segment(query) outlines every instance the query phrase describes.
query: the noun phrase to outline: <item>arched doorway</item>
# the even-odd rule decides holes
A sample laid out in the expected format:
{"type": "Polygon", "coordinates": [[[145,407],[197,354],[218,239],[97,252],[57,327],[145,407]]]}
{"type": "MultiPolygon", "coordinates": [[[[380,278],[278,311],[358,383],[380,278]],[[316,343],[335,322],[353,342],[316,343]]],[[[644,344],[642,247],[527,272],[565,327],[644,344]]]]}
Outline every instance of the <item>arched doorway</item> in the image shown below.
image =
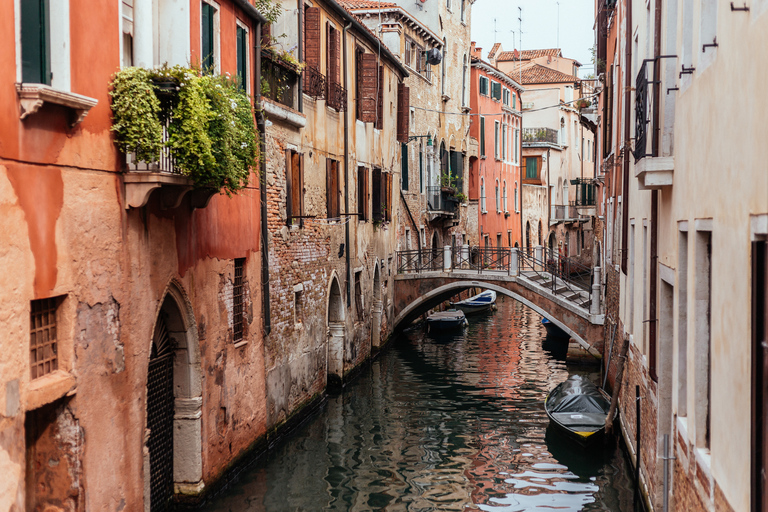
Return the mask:
{"type": "Polygon", "coordinates": [[[432,252],[432,255],[430,267],[433,270],[439,270],[438,260],[440,252],[440,244],[439,235],[437,230],[433,231],[431,248],[432,252]]]}
{"type": "Polygon", "coordinates": [[[340,387],[343,381],[344,363],[345,326],[344,321],[344,307],[339,283],[335,274],[332,278],[329,293],[327,314],[328,322],[327,372],[327,385],[330,387],[340,387]]]}
{"type": "Polygon", "coordinates": [[[145,471],[145,488],[150,492],[145,508],[153,512],[167,510],[171,503],[175,487],[187,488],[191,491],[199,489],[202,482],[202,436],[201,425],[202,393],[200,363],[197,339],[197,330],[188,302],[178,286],[172,284],[167,291],[156,319],[151,343],[147,380],[146,423],[147,432],[144,467],[145,471]]]}
{"type": "Polygon", "coordinates": [[[530,222],[526,221],[525,245],[526,249],[530,252],[531,242],[531,231],[530,222]]]}
{"type": "Polygon", "coordinates": [[[550,252],[554,253],[554,252],[556,241],[555,233],[554,232],[550,232],[548,245],[549,247],[550,252]]]}
{"type": "Polygon", "coordinates": [[[372,314],[371,331],[371,342],[372,348],[378,349],[381,344],[381,322],[383,306],[381,295],[381,287],[379,266],[377,262],[374,268],[373,289],[372,314]]]}

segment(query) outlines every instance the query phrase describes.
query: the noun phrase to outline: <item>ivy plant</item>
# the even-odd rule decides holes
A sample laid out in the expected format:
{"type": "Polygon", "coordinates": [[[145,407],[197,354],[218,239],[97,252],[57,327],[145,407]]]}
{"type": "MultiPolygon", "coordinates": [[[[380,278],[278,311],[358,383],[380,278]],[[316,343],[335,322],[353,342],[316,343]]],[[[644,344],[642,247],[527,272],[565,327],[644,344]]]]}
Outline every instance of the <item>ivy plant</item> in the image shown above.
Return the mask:
{"type": "Polygon", "coordinates": [[[163,145],[162,136],[162,126],[159,119],[161,108],[160,102],[155,94],[151,78],[152,74],[148,69],[132,67],[123,70],[114,76],[110,93],[112,100],[113,124],[111,129],[115,135],[115,142],[123,153],[135,152],[138,161],[156,161],[159,157],[163,145]]]}

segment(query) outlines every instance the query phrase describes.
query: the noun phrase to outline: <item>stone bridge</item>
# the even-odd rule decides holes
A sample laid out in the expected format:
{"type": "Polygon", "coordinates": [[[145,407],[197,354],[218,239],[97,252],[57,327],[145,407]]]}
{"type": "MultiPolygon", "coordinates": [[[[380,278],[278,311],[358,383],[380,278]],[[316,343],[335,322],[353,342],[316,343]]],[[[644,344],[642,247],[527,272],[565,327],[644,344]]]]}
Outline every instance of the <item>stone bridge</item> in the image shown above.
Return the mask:
{"type": "Polygon", "coordinates": [[[471,264],[467,256],[468,250],[464,245],[463,256],[451,255],[451,247],[445,247],[440,258],[434,258],[425,265],[421,265],[424,256],[419,254],[419,265],[408,264],[414,260],[405,250],[398,254],[398,273],[395,277],[394,304],[394,329],[401,329],[410,324],[421,315],[464,290],[475,288],[493,290],[498,294],[508,296],[526,305],[555,324],[592,355],[598,357],[602,354],[604,314],[600,288],[600,267],[594,267],[591,277],[591,290],[585,290],[589,285],[579,287],[547,271],[545,249],[538,247],[528,255],[517,249],[492,249],[492,256],[480,254],[479,260],[487,263],[481,265],[471,264]]]}

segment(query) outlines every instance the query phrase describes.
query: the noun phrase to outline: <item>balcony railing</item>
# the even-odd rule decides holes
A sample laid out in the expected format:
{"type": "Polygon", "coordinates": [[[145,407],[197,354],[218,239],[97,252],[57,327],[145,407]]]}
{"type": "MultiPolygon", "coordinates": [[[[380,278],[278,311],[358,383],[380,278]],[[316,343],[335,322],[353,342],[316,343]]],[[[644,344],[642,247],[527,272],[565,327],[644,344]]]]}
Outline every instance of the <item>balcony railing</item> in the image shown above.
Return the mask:
{"type": "Polygon", "coordinates": [[[427,190],[428,210],[432,212],[443,212],[451,214],[455,214],[457,211],[457,207],[458,201],[453,193],[443,191],[443,187],[437,186],[428,186],[427,190]]]}
{"type": "Polygon", "coordinates": [[[523,128],[523,143],[529,143],[542,142],[556,144],[558,143],[558,131],[554,129],[542,127],[537,128],[523,128]]]}
{"type": "Polygon", "coordinates": [[[579,213],[577,207],[573,205],[552,205],[550,215],[551,221],[556,222],[564,222],[576,220],[579,218],[579,213]]]}
{"type": "Polygon", "coordinates": [[[298,76],[297,72],[268,52],[262,52],[263,59],[262,60],[262,77],[266,83],[267,87],[262,88],[262,95],[276,102],[291,108],[295,108],[294,101],[294,93],[297,82],[298,76]]]}
{"type": "Polygon", "coordinates": [[[328,82],[328,86],[327,105],[339,112],[346,110],[347,102],[347,91],[339,84],[335,82],[328,82]]]}
{"type": "Polygon", "coordinates": [[[595,186],[591,179],[586,179],[579,178],[570,180],[570,183],[577,186],[577,198],[569,204],[575,206],[595,206],[595,186]]]}
{"type": "Polygon", "coordinates": [[[326,79],[324,75],[313,66],[307,66],[303,73],[304,82],[303,87],[303,92],[316,100],[325,98],[326,92],[326,79]]]}
{"type": "Polygon", "coordinates": [[[167,144],[169,140],[169,127],[173,119],[174,108],[178,98],[176,88],[169,89],[158,88],[156,93],[160,103],[161,109],[158,116],[163,128],[162,133],[162,144],[159,157],[157,161],[151,162],[137,161],[135,152],[131,152],[126,155],[126,169],[129,171],[145,171],[162,172],[181,175],[183,173],[175,167],[175,158],[167,144]]]}
{"type": "Polygon", "coordinates": [[[646,154],[647,148],[647,143],[648,125],[650,121],[648,118],[648,83],[646,62],[643,62],[636,79],[636,90],[635,113],[636,117],[635,126],[635,147],[633,153],[635,161],[639,160],[647,156],[653,156],[646,154]]]}

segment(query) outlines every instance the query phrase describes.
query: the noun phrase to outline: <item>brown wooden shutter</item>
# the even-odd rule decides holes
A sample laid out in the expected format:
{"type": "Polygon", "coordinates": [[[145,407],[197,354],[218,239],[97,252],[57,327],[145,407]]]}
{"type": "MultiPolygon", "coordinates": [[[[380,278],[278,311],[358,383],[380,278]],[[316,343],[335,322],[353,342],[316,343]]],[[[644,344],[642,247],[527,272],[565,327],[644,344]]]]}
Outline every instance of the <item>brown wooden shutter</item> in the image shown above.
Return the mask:
{"type": "Polygon", "coordinates": [[[340,84],[340,34],[338,30],[332,28],[330,34],[330,51],[328,55],[328,58],[331,64],[328,80],[336,84],[340,84]]]}
{"type": "Polygon", "coordinates": [[[321,37],[320,8],[314,7],[310,7],[305,9],[305,36],[306,58],[307,64],[319,70],[321,59],[321,37]]]}
{"type": "Polygon", "coordinates": [[[362,76],[360,80],[362,108],[361,109],[361,121],[368,123],[373,123],[376,119],[376,111],[378,63],[376,55],[372,53],[365,53],[361,55],[362,62],[362,76]]]}
{"type": "Polygon", "coordinates": [[[335,218],[339,217],[339,195],[338,172],[338,162],[327,158],[326,163],[326,168],[327,174],[326,178],[327,196],[327,214],[328,218],[335,218]]]}
{"type": "Polygon", "coordinates": [[[291,226],[293,222],[292,216],[294,215],[293,210],[293,198],[292,183],[293,179],[292,172],[292,150],[286,150],[285,153],[286,158],[285,161],[286,183],[286,225],[291,226]]]}
{"type": "Polygon", "coordinates": [[[376,119],[375,126],[378,130],[383,128],[384,106],[384,66],[380,65],[378,68],[378,89],[376,109],[376,119]]]}
{"type": "Polygon", "coordinates": [[[402,83],[398,83],[397,116],[397,140],[402,143],[407,143],[409,134],[409,109],[410,105],[409,100],[409,88],[402,83]]]}
{"type": "Polygon", "coordinates": [[[332,200],[333,196],[332,187],[332,181],[331,177],[332,173],[332,162],[330,159],[326,159],[326,198],[327,214],[327,218],[333,218],[332,205],[333,201],[332,200]]]}
{"type": "Polygon", "coordinates": [[[386,206],[386,220],[391,222],[392,214],[392,173],[387,173],[385,182],[386,186],[385,194],[386,206]]]}

